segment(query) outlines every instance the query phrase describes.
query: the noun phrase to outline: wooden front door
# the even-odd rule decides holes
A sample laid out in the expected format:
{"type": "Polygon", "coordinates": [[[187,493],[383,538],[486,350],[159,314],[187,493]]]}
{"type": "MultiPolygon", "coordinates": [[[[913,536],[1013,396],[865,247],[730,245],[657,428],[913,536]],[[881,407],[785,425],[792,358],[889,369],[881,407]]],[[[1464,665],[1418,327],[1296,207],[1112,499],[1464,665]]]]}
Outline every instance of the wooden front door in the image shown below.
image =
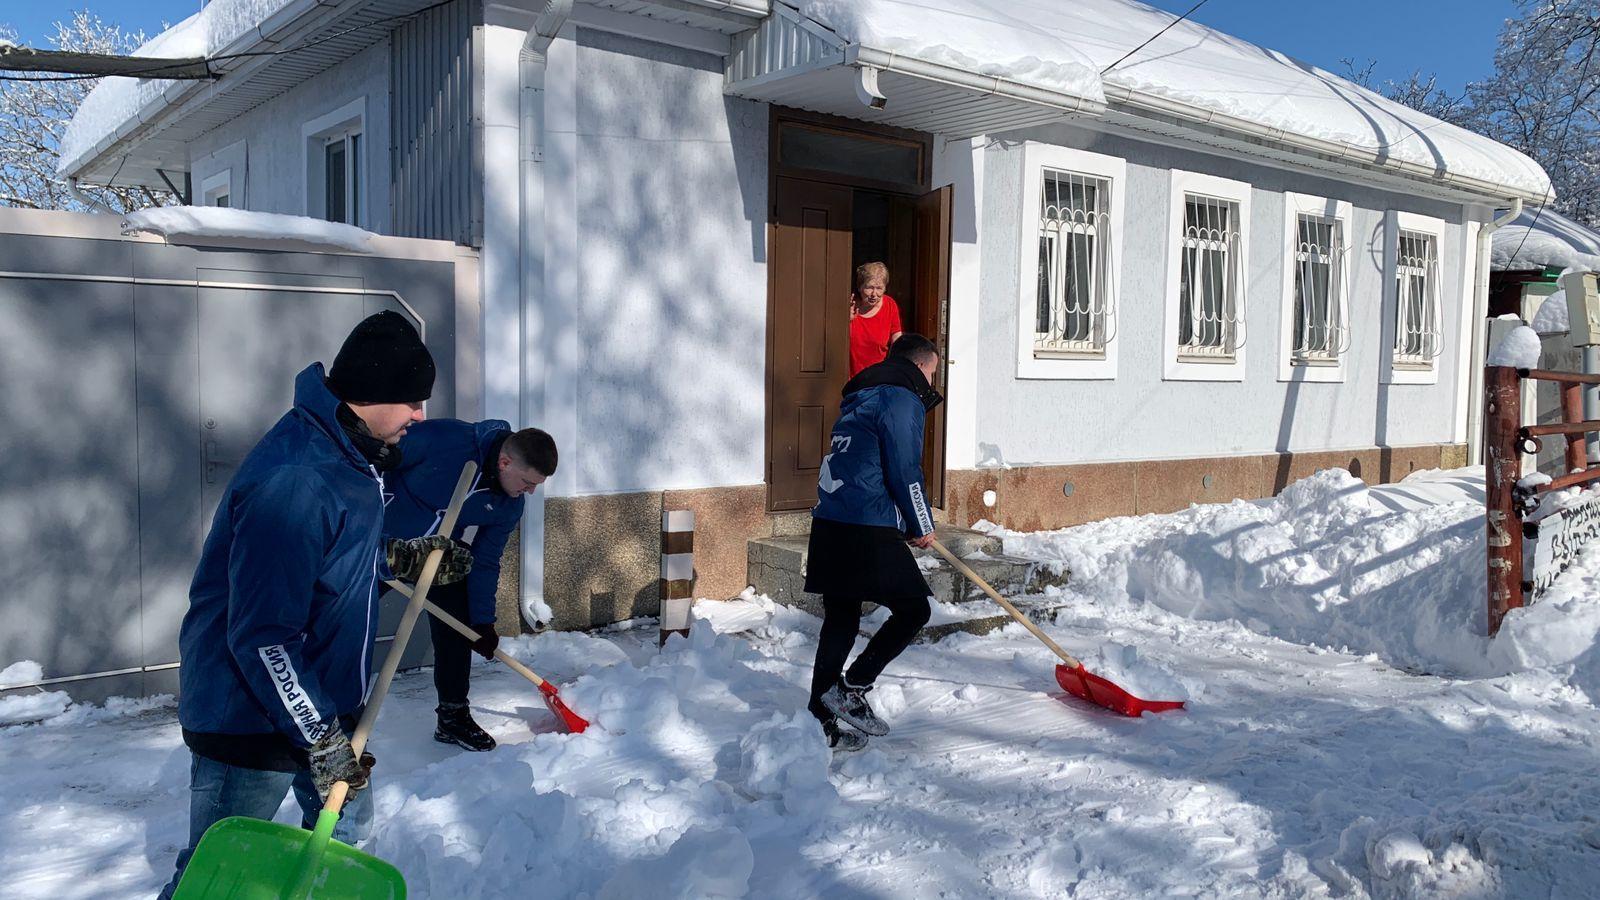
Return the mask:
{"type": "MultiPolygon", "coordinates": [[[[915,208],[916,236],[914,292],[916,300],[913,320],[906,323],[910,329],[933,340],[940,355],[939,367],[934,377],[934,387],[942,394],[947,394],[946,361],[948,346],[948,317],[950,272],[951,218],[953,187],[946,185],[917,198],[915,208]]],[[[942,508],[945,471],[945,442],[946,404],[939,404],[927,418],[923,461],[925,482],[930,505],[942,508]]]]}
{"type": "Polygon", "coordinates": [[[819,470],[840,405],[840,391],[848,373],[848,333],[851,268],[852,190],[847,187],[785,177],[777,177],[770,273],[768,455],[769,510],[807,510],[815,504],[819,470]]]}

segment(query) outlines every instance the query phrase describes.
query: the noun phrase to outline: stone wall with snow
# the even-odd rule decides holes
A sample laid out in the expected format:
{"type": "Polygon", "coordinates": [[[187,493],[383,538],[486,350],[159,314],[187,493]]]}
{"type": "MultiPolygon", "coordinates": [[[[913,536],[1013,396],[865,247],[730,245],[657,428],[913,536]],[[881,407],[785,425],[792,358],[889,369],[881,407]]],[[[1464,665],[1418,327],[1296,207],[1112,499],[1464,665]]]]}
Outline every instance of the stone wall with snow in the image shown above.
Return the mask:
{"type": "Polygon", "coordinates": [[[1460,206],[1270,168],[1245,161],[1099,134],[1070,124],[1014,132],[984,151],[979,230],[983,237],[978,352],[966,354],[978,364],[976,441],[999,447],[1010,464],[1045,464],[1266,452],[1459,442],[1462,302],[1468,286],[1462,260],[1469,249],[1460,206]],[[1021,142],[1029,139],[1123,158],[1128,162],[1117,340],[1121,343],[1115,380],[1017,380],[1017,315],[1034,294],[1020,283],[1019,244],[1038,240],[1021,205],[1024,174],[1021,142]],[[1164,381],[1167,266],[1179,264],[1168,249],[1172,170],[1206,173],[1252,185],[1248,244],[1245,368],[1243,381],[1164,381]],[[1353,334],[1342,384],[1289,383],[1279,380],[1279,326],[1289,308],[1284,300],[1285,191],[1337,198],[1353,202],[1349,257],[1349,311],[1353,334]],[[1440,241],[1443,350],[1436,385],[1383,385],[1379,374],[1388,355],[1386,322],[1393,322],[1384,267],[1386,211],[1399,209],[1441,218],[1447,223],[1440,241]]]}

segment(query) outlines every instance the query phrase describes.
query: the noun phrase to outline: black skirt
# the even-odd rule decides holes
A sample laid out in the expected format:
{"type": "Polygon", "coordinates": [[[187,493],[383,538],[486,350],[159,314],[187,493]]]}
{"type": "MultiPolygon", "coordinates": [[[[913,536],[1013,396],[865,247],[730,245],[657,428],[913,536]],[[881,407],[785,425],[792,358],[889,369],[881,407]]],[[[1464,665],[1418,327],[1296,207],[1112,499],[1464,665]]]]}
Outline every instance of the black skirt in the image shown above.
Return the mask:
{"type": "Polygon", "coordinates": [[[825,519],[812,519],[804,588],[807,592],[872,602],[882,598],[926,598],[931,592],[902,533],[896,528],[843,523],[825,519]]]}

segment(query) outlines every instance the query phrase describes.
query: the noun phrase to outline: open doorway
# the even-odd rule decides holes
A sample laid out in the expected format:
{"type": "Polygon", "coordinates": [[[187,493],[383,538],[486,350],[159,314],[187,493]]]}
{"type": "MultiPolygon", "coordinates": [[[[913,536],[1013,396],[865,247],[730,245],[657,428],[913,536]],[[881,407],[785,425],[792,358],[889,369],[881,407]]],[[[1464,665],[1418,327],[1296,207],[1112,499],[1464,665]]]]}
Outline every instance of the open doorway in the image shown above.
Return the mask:
{"type": "MultiPolygon", "coordinates": [[[[899,305],[905,330],[927,335],[944,353],[948,302],[950,189],[928,190],[930,136],[775,110],[773,125],[773,197],[769,267],[768,401],[767,422],[768,506],[772,511],[808,509],[815,503],[817,476],[848,375],[848,339],[852,274],[857,264],[884,261],[892,274],[888,292],[899,305]]],[[[929,416],[925,433],[924,468],[930,503],[943,506],[945,410],[941,405],[929,416]]],[[[934,387],[944,391],[943,364],[934,387]]]]}

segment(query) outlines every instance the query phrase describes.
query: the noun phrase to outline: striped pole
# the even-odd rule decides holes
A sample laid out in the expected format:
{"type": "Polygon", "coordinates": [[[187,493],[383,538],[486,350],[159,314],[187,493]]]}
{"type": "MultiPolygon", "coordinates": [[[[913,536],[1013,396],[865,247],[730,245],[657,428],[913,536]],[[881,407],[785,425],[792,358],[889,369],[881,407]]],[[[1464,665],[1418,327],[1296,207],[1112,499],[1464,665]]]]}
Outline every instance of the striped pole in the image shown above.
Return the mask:
{"type": "Polygon", "coordinates": [[[660,642],[663,646],[670,634],[689,635],[691,619],[690,610],[694,593],[695,575],[693,557],[694,527],[694,512],[687,510],[664,510],[662,515],[660,597],[660,642]]]}

